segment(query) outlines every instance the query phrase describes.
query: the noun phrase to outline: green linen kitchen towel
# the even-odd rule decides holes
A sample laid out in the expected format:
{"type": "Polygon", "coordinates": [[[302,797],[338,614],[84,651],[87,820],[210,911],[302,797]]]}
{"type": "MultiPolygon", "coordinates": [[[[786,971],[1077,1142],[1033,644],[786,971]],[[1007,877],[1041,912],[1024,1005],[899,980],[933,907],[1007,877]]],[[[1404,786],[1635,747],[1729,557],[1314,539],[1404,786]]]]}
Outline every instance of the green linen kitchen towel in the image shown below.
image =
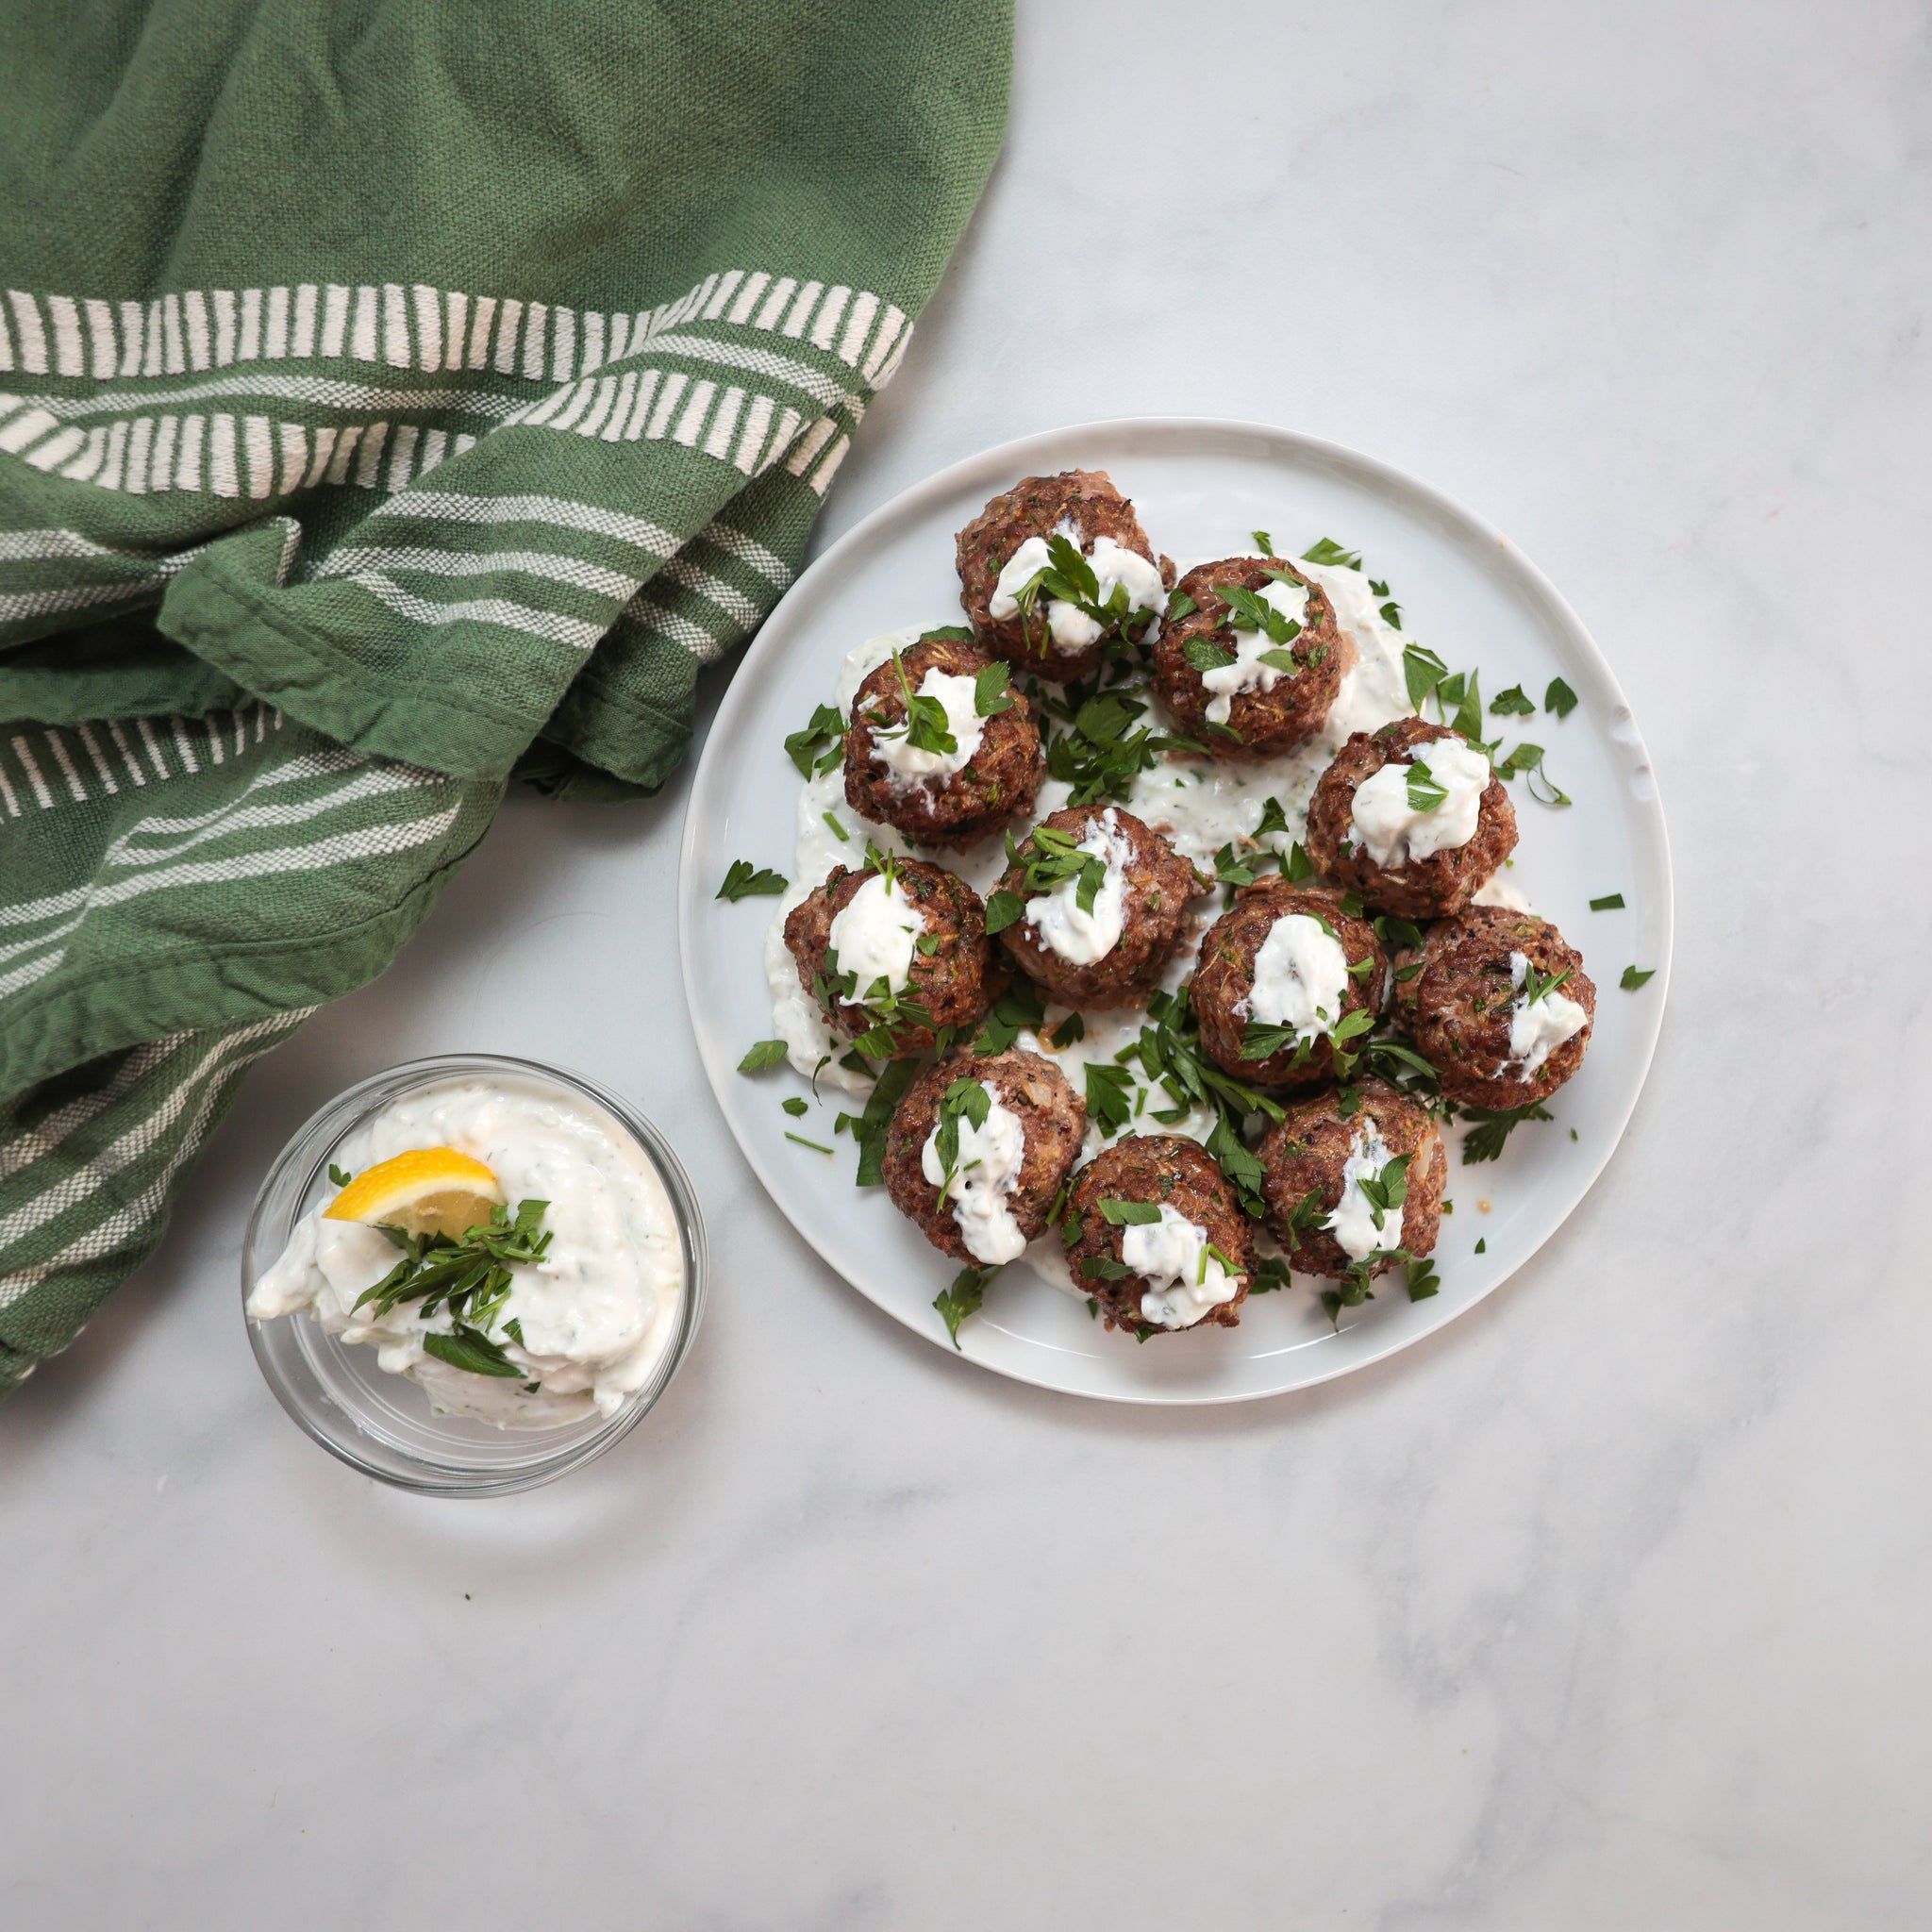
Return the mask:
{"type": "Polygon", "coordinates": [[[480,836],[512,775],[561,795],[622,800],[661,786],[688,746],[697,673],[748,635],[785,588],[870,396],[891,378],[998,152],[1010,59],[1010,0],[11,0],[0,32],[0,1394],[61,1346],[158,1240],[175,1189],[251,1062],[316,1008],[378,974],[480,836]]]}

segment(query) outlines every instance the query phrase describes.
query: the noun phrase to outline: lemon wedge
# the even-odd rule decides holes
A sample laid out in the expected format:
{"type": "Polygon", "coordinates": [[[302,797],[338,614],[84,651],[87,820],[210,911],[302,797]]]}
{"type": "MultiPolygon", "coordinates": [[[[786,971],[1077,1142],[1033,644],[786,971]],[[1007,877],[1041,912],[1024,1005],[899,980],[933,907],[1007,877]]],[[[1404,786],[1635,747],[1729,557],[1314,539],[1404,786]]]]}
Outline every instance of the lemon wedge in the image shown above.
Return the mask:
{"type": "Polygon", "coordinates": [[[441,1146],[408,1151],[366,1170],[349,1182],[324,1211],[324,1218],[395,1227],[408,1234],[439,1233],[459,1240],[470,1227],[489,1223],[492,1207],[505,1205],[505,1195],[495,1174],[487,1165],[457,1150],[441,1146]]]}

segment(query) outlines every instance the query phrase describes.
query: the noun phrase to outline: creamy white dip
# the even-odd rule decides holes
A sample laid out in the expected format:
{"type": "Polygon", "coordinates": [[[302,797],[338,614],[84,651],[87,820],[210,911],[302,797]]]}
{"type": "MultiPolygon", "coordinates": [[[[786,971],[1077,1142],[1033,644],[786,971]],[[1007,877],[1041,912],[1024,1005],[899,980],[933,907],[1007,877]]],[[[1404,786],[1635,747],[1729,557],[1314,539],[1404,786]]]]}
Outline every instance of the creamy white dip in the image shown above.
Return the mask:
{"type": "Polygon", "coordinates": [[[1395,867],[1466,844],[1477,829],[1481,798],[1492,774],[1489,759],[1459,738],[1443,738],[1411,747],[1406,763],[1391,759],[1360,784],[1354,794],[1351,820],[1354,837],[1379,867],[1395,867]],[[1410,800],[1410,774],[1420,764],[1443,796],[1420,807],[1410,800]]]}
{"type": "Polygon", "coordinates": [[[895,785],[909,785],[928,779],[948,779],[965,768],[980,748],[987,722],[977,713],[975,678],[931,668],[925,672],[915,696],[936,699],[945,711],[947,728],[955,741],[955,750],[947,754],[914,746],[909,741],[909,723],[872,729],[873,751],[894,775],[895,785]]]}
{"type": "Polygon", "coordinates": [[[1149,1283],[1141,1302],[1141,1319],[1162,1328],[1180,1329],[1197,1324],[1211,1308],[1234,1300],[1241,1278],[1227,1272],[1217,1257],[1207,1253],[1208,1239],[1206,1229],[1185,1218],[1169,1203],[1160,1203],[1158,1222],[1128,1224],[1123,1230],[1122,1254],[1124,1264],[1149,1283]]]}
{"type": "Polygon", "coordinates": [[[996,1088],[981,1083],[991,1101],[986,1121],[980,1127],[965,1117],[958,1121],[958,1159],[950,1181],[939,1151],[937,1126],[925,1141],[922,1154],[922,1173],[936,1189],[943,1186],[963,1242],[977,1262],[1001,1266],[1019,1257],[1028,1243],[1009,1207],[1024,1156],[1024,1125],[1018,1116],[1002,1104],[996,1088]]]}
{"type": "Polygon", "coordinates": [[[874,996],[874,987],[883,978],[887,994],[902,992],[908,983],[916,941],[924,930],[924,921],[895,875],[890,880],[881,873],[866,880],[830,923],[827,948],[835,956],[839,972],[856,974],[856,1000],[862,1001],[874,996]]]}
{"type": "MultiPolygon", "coordinates": [[[[1552,1052],[1580,1032],[1590,1017],[1584,1008],[1557,989],[1550,991],[1532,1003],[1520,996],[1512,1006],[1510,1017],[1510,1055],[1521,1080],[1527,1081],[1540,1070],[1552,1052]]],[[[1512,983],[1521,994],[1525,983],[1529,961],[1525,954],[1513,951],[1510,957],[1512,983]]]]}
{"type": "MultiPolygon", "coordinates": [[[[1085,554],[1098,584],[1097,605],[1106,607],[1116,586],[1124,585],[1130,610],[1158,611],[1165,602],[1165,589],[1158,567],[1109,536],[1101,536],[1085,554]]],[[[1048,541],[1036,535],[1025,540],[1003,567],[988,607],[991,618],[1003,623],[1019,613],[1019,594],[1038,573],[1051,563],[1048,541]]],[[[1103,627],[1074,605],[1047,597],[1041,608],[1057,652],[1073,657],[1101,638],[1103,627]]],[[[1079,547],[1082,539],[1076,526],[1064,519],[1055,532],[1079,547]]]]}
{"type": "Polygon", "coordinates": [[[370,1116],[330,1152],[331,1162],[354,1174],[412,1150],[446,1145],[481,1161],[494,1172],[512,1208],[523,1199],[543,1199],[551,1243],[541,1264],[513,1268],[513,1288],[490,1335],[526,1374],[512,1380],[462,1371],[427,1354],[424,1335],[454,1330],[446,1308],[423,1323],[415,1302],[401,1302],[385,1317],[354,1306],[402,1257],[379,1229],[323,1218],[320,1206],[297,1222],[283,1256],[258,1279],[246,1306],[252,1319],[265,1320],[307,1309],[326,1331],[346,1342],[374,1344],[379,1368],[418,1381],[438,1412],[469,1415],[501,1425],[537,1427],[612,1413],[649,1380],[675,1335],[685,1286],[682,1247],[670,1197],[646,1155],[619,1123],[584,1096],[533,1082],[471,1077],[401,1095],[370,1116]],[[521,1345],[502,1332],[508,1319],[519,1323],[521,1345]]]}
{"type": "Polygon", "coordinates": [[[1263,1024],[1294,1027],[1298,1041],[1307,1041],[1332,1029],[1341,1013],[1348,981],[1348,964],[1344,948],[1318,919],[1297,912],[1276,919],[1257,952],[1252,991],[1237,1009],[1263,1024]]]}
{"type": "Polygon", "coordinates": [[[1125,870],[1135,852],[1132,841],[1120,829],[1118,812],[1110,806],[1093,823],[1075,849],[1103,858],[1106,873],[1089,912],[1078,904],[1079,875],[1061,880],[1047,891],[1027,901],[1022,920],[1054,954],[1074,965],[1091,964],[1106,957],[1119,942],[1124,928],[1125,870]]]}
{"type": "Polygon", "coordinates": [[[1362,1178],[1376,1182],[1384,1166],[1393,1158],[1374,1121],[1364,1111],[1345,1160],[1341,1199],[1324,1224],[1353,1261],[1362,1261],[1377,1252],[1400,1247],[1402,1240],[1403,1210],[1378,1210],[1360,1188],[1362,1178]],[[1382,1213],[1382,1225],[1375,1224],[1378,1211],[1382,1213]]]}
{"type": "MultiPolygon", "coordinates": [[[[1205,715],[1211,723],[1225,724],[1230,716],[1233,695],[1249,690],[1270,692],[1283,677],[1298,675],[1261,661],[1264,653],[1292,647],[1275,645],[1266,630],[1244,631],[1237,628],[1231,632],[1235,652],[1235,663],[1203,673],[1202,685],[1211,694],[1205,715]]],[[[1305,625],[1309,594],[1307,588],[1270,578],[1258,593],[1261,602],[1297,625],[1305,625]]]]}

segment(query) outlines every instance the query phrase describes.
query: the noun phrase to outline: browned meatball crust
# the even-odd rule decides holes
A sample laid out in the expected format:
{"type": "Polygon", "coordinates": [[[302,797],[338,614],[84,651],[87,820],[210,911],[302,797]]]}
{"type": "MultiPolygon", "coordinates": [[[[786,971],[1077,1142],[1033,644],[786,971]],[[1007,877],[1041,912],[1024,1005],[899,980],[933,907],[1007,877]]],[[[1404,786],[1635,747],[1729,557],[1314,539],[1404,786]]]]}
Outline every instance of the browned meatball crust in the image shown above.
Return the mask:
{"type": "Polygon", "coordinates": [[[1332,1024],[1357,1011],[1379,1016],[1387,996],[1391,968],[1371,924],[1342,912],[1340,893],[1322,888],[1292,885],[1277,876],[1247,887],[1203,938],[1191,993],[1204,1048],[1219,1065],[1244,1081],[1274,1089],[1312,1087],[1335,1075],[1334,1044],[1325,1031],[1307,1042],[1286,1045],[1262,1058],[1243,1058],[1242,1045],[1258,954],[1279,918],[1297,914],[1324,921],[1343,950],[1352,971],[1332,1024]]]}
{"type": "Polygon", "coordinates": [[[967,764],[952,775],[904,780],[874,751],[874,732],[904,727],[908,712],[906,688],[918,694],[928,672],[973,678],[995,660],[965,639],[941,633],[927,635],[899,656],[876,667],[859,686],[845,741],[845,795],[850,807],[867,820],[890,824],[918,843],[944,848],[966,845],[1032,810],[1045,766],[1039,731],[1026,697],[1009,687],[1007,708],[985,719],[981,742],[967,764]]]}
{"type": "Polygon", "coordinates": [[[1352,814],[1356,790],[1383,766],[1429,742],[1460,736],[1446,727],[1411,717],[1382,727],[1374,734],[1353,733],[1317,783],[1307,811],[1307,850],[1317,870],[1331,882],[1356,890],[1370,908],[1417,921],[1458,912],[1504,862],[1517,843],[1517,821],[1504,783],[1492,774],[1481,797],[1476,829],[1467,843],[1385,870],[1355,840],[1352,814]]]}
{"type": "Polygon", "coordinates": [[[994,621],[989,608],[1002,571],[1024,541],[1035,536],[1049,540],[1063,521],[1078,531],[1080,550],[1087,553],[1104,536],[1159,566],[1163,586],[1173,586],[1174,566],[1155,554],[1129,501],[1122,497],[1106,473],[1074,470],[1049,476],[1027,477],[991,502],[956,539],[963,607],[984,648],[1052,682],[1072,682],[1095,669],[1115,635],[1109,631],[1079,653],[1063,654],[1053,644],[1043,609],[994,621]]]}
{"type": "MultiPolygon", "coordinates": [[[[1103,818],[1110,818],[1111,830],[1132,848],[1125,864],[1122,937],[1108,953],[1088,964],[1074,964],[1054,952],[1022,916],[997,935],[1014,962],[1054,1001],[1081,1009],[1106,1008],[1141,1000],[1157,982],[1186,923],[1189,904],[1207,886],[1189,860],[1175,854],[1167,840],[1123,808],[1095,805],[1063,808],[1048,816],[1041,825],[1079,844],[1103,818]]],[[[999,889],[1025,900],[1041,898],[1055,888],[1029,889],[1025,866],[1036,851],[1036,830],[1018,845],[1018,858],[1002,876],[999,889]]]]}
{"type": "MultiPolygon", "coordinates": [[[[1435,1122],[1424,1108],[1384,1081],[1370,1078],[1359,1086],[1360,1107],[1344,1117],[1335,1089],[1290,1105],[1282,1121],[1270,1125],[1256,1150],[1262,1164],[1268,1226],[1288,1252],[1294,1270],[1337,1278],[1350,1274],[1352,1258],[1324,1224],[1341,1201],[1345,1167],[1358,1133],[1372,1121],[1393,1158],[1409,1157],[1398,1244],[1410,1257],[1430,1255],[1437,1241],[1447,1167],[1443,1144],[1435,1122]]],[[[1379,1274],[1394,1263],[1387,1257],[1373,1261],[1367,1272],[1379,1274]]],[[[1387,1235],[1395,1246],[1392,1214],[1387,1235]]]]}
{"type": "Polygon", "coordinates": [[[1159,1285],[1137,1274],[1112,1274],[1124,1265],[1124,1227],[1108,1224],[1099,1206],[1104,1199],[1171,1205],[1178,1214],[1201,1227],[1241,1279],[1232,1301],[1210,1307],[1191,1327],[1235,1326],[1255,1269],[1253,1228],[1231,1185],[1217,1163],[1199,1143],[1181,1136],[1130,1136],[1103,1150],[1075,1176],[1068,1208],[1069,1264],[1075,1286],[1095,1298],[1108,1326],[1147,1335],[1174,1332],[1144,1322],[1140,1311],[1143,1295],[1159,1285]]]}
{"type": "Polygon", "coordinates": [[[872,1058],[900,1058],[934,1049],[939,1028],[962,1032],[976,1025],[1008,979],[986,936],[982,902],[970,887],[950,873],[924,861],[900,858],[893,863],[902,889],[924,921],[924,938],[935,941],[931,952],[915,943],[908,986],[892,1002],[865,1004],[862,986],[837,992],[824,983],[832,922],[877,870],[839,867],[787,916],[784,935],[805,990],[817,1000],[835,1031],[851,1040],[869,1035],[865,1049],[872,1058]]]}
{"type": "Polygon", "coordinates": [[[1087,1109],[1059,1069],[1040,1055],[1019,1048],[990,1057],[957,1055],[930,1068],[906,1090],[890,1122],[883,1162],[884,1182],[891,1198],[936,1248],[972,1265],[982,1265],[963,1242],[951,1202],[941,1204],[938,1188],[924,1175],[924,1148],[938,1125],[941,1100],[955,1079],[976,1078],[1021,1122],[1025,1149],[1008,1208],[1028,1241],[1044,1231],[1049,1211],[1081,1148],[1087,1109]]]}
{"type": "Polygon", "coordinates": [[[1283,559],[1239,558],[1205,564],[1189,572],[1176,586],[1198,608],[1163,628],[1154,647],[1153,687],[1182,730],[1218,758],[1253,761],[1276,757],[1306,741],[1321,729],[1357,652],[1340,627],[1325,592],[1283,559]],[[1205,687],[1203,671],[1187,656],[1188,644],[1204,642],[1233,655],[1239,639],[1228,622],[1232,608],[1219,591],[1231,585],[1259,594],[1271,582],[1270,570],[1278,570],[1309,591],[1306,622],[1285,647],[1298,668],[1265,691],[1256,688],[1233,693],[1225,724],[1210,723],[1207,710],[1214,695],[1205,687]]]}
{"type": "Polygon", "coordinates": [[[1529,913],[1476,905],[1428,928],[1421,949],[1405,951],[1396,963],[1404,971],[1419,963],[1421,971],[1396,985],[1395,1017],[1420,1053],[1437,1068],[1445,1096],[1466,1105],[1494,1108],[1516,1108],[1547,1099],[1577,1071],[1587,1051],[1596,1002],[1596,989],[1583,969],[1582,958],[1554,925],[1529,913]],[[1553,1050],[1535,1074],[1526,1078],[1510,1052],[1511,1016],[1521,993],[1513,978],[1512,955],[1522,954],[1540,975],[1567,975],[1552,990],[1580,1005],[1591,1017],[1579,1032],[1553,1050]]]}

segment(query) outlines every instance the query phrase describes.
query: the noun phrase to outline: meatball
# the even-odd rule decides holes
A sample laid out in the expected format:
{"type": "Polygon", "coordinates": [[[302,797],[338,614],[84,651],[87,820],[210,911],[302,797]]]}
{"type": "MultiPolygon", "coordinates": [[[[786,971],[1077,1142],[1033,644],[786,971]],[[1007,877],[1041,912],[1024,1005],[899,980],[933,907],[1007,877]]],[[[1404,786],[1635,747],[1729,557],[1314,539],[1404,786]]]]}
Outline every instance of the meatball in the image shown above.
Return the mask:
{"type": "Polygon", "coordinates": [[[1416,792],[1407,784],[1391,795],[1386,781],[1376,787],[1377,819],[1387,831],[1405,814],[1414,815],[1406,829],[1392,831],[1387,865],[1378,861],[1365,841],[1357,796],[1389,764],[1411,765],[1427,745],[1448,741],[1464,748],[1459,763],[1476,757],[1457,732],[1409,717],[1368,734],[1353,734],[1316,784],[1307,810],[1307,848],[1313,864],[1328,880],[1357,891],[1369,907],[1415,921],[1458,912],[1501,865],[1518,842],[1514,811],[1503,782],[1492,774],[1475,785],[1436,785],[1447,793],[1436,808],[1418,811],[1416,792]],[[1461,842],[1435,844],[1466,825],[1461,842]]]}
{"type": "MultiPolygon", "coordinates": [[[[1337,1073],[1332,1031],[1348,1015],[1378,1016],[1387,997],[1390,966],[1371,924],[1341,911],[1340,893],[1272,877],[1244,889],[1204,936],[1191,993],[1204,1048],[1218,1064],[1241,1079],[1268,1088],[1318,1086],[1337,1073]],[[1246,1045],[1250,1026],[1259,1030],[1251,1055],[1246,1045]],[[1280,1040],[1283,1026],[1293,1027],[1293,1038],[1280,1040]],[[1266,1052],[1269,1034],[1280,1043],[1266,1052]]],[[[1342,1072],[1353,1057],[1344,1043],[1342,1072]]]]}
{"type": "Polygon", "coordinates": [[[1357,651],[1341,628],[1325,592],[1282,559],[1237,558],[1202,565],[1184,575],[1176,589],[1198,608],[1164,627],[1154,648],[1153,686],[1181,729],[1218,758],[1254,760],[1274,758],[1296,747],[1321,730],[1357,651]],[[1226,587],[1294,604],[1307,592],[1297,631],[1278,645],[1264,628],[1234,628],[1232,605],[1221,592],[1226,587]],[[1235,661],[1206,672],[1195,660],[1205,647],[1235,661]],[[1294,670],[1255,660],[1283,649],[1291,656],[1294,670]],[[1228,692],[1207,683],[1238,675],[1249,681],[1228,692]]]}
{"type": "MultiPolygon", "coordinates": [[[[1094,569],[1101,606],[1108,603],[1115,583],[1125,583],[1129,609],[1158,611],[1174,580],[1174,566],[1164,557],[1158,561],[1129,501],[1121,496],[1104,472],[1074,471],[1024,479],[1009,491],[993,499],[956,540],[962,605],[986,649],[1053,682],[1071,682],[1092,671],[1123,631],[1120,624],[1098,625],[1074,606],[1043,597],[1034,608],[1014,608],[1015,581],[1001,593],[1001,576],[1028,540],[1040,540],[1025,567],[1025,575],[1048,561],[1044,546],[1058,533],[1074,542],[1094,569]]],[[[1130,619],[1124,629],[1136,640],[1146,627],[1146,619],[1130,619]]]]}
{"type": "Polygon", "coordinates": [[[858,688],[845,741],[845,794],[850,807],[867,820],[890,824],[917,843],[946,848],[967,845],[1032,809],[1045,765],[1038,727],[1025,696],[1008,688],[1001,709],[982,719],[975,710],[974,682],[995,660],[955,631],[925,634],[911,648],[874,669],[858,688]],[[958,747],[951,756],[911,746],[906,731],[908,692],[940,697],[958,747]],[[964,681],[927,690],[927,680],[936,677],[964,681]]]}
{"type": "Polygon", "coordinates": [[[1142,999],[1158,981],[1186,922],[1190,901],[1208,887],[1191,864],[1141,820],[1119,807],[1092,805],[1053,812],[1023,841],[1000,883],[1000,891],[1026,902],[1024,910],[998,934],[1011,958],[1050,998],[1074,1008],[1106,1008],[1142,999]],[[1080,895],[1098,874],[1089,911],[1080,908],[1080,895]]]}
{"type": "Polygon", "coordinates": [[[1262,1191],[1268,1207],[1267,1223],[1298,1271],[1360,1282],[1394,1265],[1398,1246],[1409,1257],[1426,1257],[1436,1246],[1447,1160],[1440,1132],[1428,1112],[1387,1082],[1374,1078],[1362,1082],[1354,1112],[1344,1115],[1341,1093],[1333,1089],[1290,1105],[1282,1121],[1270,1125],[1256,1150],[1263,1168],[1262,1191]],[[1362,1179],[1391,1192],[1389,1206],[1379,1207],[1359,1186],[1362,1179]],[[1389,1174],[1389,1162],[1407,1158],[1400,1178],[1389,1174]],[[1399,1216],[1395,1211],[1395,1190],[1402,1189],[1399,1216]]]}
{"type": "Polygon", "coordinates": [[[1141,1336],[1192,1326],[1236,1326],[1254,1270],[1254,1232],[1230,1182],[1211,1156],[1193,1140],[1166,1135],[1128,1137],[1103,1150],[1074,1180],[1066,1226],[1069,1265],[1074,1283],[1094,1297],[1108,1327],[1132,1329],[1141,1336]],[[1153,1224],[1108,1220],[1103,1203],[1132,1203],[1162,1210],[1153,1224]]]}
{"type": "Polygon", "coordinates": [[[1398,967],[1411,975],[1396,985],[1395,1017],[1422,1055],[1437,1068],[1445,1095],[1462,1104],[1492,1108],[1516,1108],[1548,1098],[1576,1072],[1586,1054],[1597,996],[1579,956],[1554,925],[1529,913],[1474,905],[1457,917],[1431,925],[1421,947],[1399,955],[1398,967]]]}
{"type": "Polygon", "coordinates": [[[1054,1202],[1081,1148],[1086,1120],[1085,1103],[1053,1062],[1031,1051],[1012,1049],[995,1056],[957,1055],[930,1068],[906,1091],[891,1119],[883,1159],[884,1183],[891,1198],[936,1248],[974,1266],[994,1265],[1016,1258],[1024,1243],[1043,1232],[1054,1202]],[[977,1080],[991,1101],[1018,1122],[1020,1145],[1013,1148],[1010,1130],[989,1110],[990,1129],[975,1129],[968,1116],[960,1116],[961,1156],[953,1179],[925,1173],[925,1148],[940,1125],[945,1093],[959,1079],[977,1080]]]}
{"type": "Polygon", "coordinates": [[[966,883],[934,864],[901,858],[889,861],[889,877],[865,910],[874,915],[858,932],[869,950],[857,954],[853,931],[842,933],[847,955],[837,959],[841,984],[832,985],[827,967],[837,948],[834,925],[870,882],[883,878],[875,866],[855,871],[840,865],[788,915],[783,932],[805,990],[817,1000],[835,1032],[859,1041],[861,1050],[873,1058],[901,1058],[937,1048],[941,1032],[950,1037],[976,1025],[1008,980],[987,939],[983,903],[966,883]],[[883,974],[899,985],[878,998],[866,996],[880,975],[879,944],[890,949],[909,923],[895,912],[894,890],[913,908],[918,929],[897,941],[903,970],[883,974]]]}

